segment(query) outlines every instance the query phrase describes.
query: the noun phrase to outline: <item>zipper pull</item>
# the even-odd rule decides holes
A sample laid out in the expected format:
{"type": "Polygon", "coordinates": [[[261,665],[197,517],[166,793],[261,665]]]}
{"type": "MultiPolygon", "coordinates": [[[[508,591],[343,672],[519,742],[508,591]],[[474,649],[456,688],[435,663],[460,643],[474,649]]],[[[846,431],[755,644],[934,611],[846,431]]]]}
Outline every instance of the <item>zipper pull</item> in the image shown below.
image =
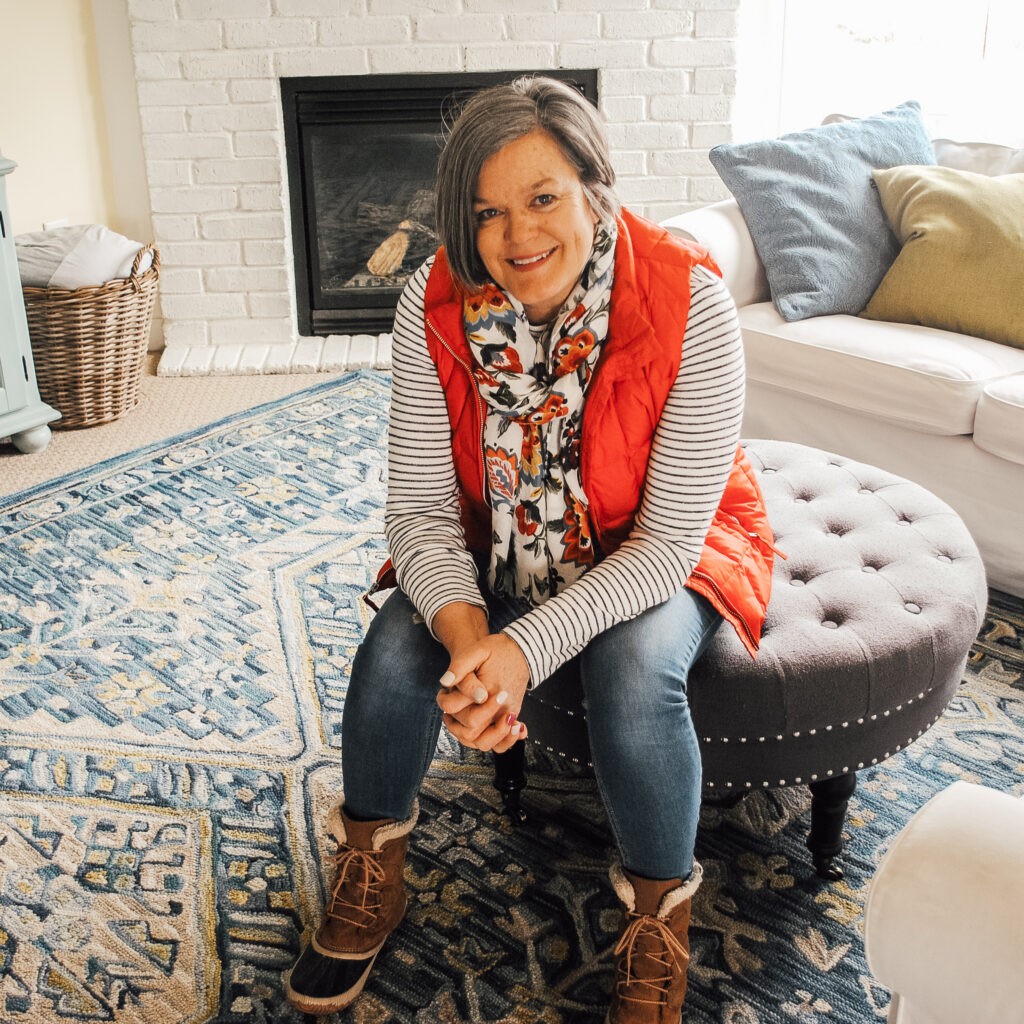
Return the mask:
{"type": "Polygon", "coordinates": [[[788,560],[788,556],[778,548],[771,542],[757,533],[752,531],[748,531],[748,536],[763,546],[768,548],[777,556],[784,560],[788,560]]]}

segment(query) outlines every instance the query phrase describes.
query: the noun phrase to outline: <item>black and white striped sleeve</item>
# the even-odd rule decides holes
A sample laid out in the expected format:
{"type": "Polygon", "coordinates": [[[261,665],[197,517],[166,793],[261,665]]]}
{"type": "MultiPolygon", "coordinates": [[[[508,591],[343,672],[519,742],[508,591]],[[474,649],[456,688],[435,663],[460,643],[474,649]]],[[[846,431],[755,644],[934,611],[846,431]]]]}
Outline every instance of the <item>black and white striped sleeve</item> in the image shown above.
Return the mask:
{"type": "Polygon", "coordinates": [[[442,388],[426,346],[424,322],[424,294],[433,256],[410,279],[397,306],[393,335],[393,378],[389,428],[388,465],[389,478],[385,514],[385,531],[398,582],[431,629],[436,613],[446,604],[458,601],[486,607],[478,585],[475,563],[467,550],[460,518],[458,492],[451,448],[451,429],[442,388]]]}
{"type": "Polygon", "coordinates": [[[623,545],[559,594],[527,613],[504,630],[521,648],[530,667],[532,685],[543,680],[605,630],[667,600],[681,588],[698,562],[708,528],[719,504],[733,462],[740,433],[744,396],[744,366],[742,345],[734,303],[720,279],[699,267],[691,276],[691,303],[683,347],[683,358],[654,437],[643,498],[632,531],[623,545]]]}

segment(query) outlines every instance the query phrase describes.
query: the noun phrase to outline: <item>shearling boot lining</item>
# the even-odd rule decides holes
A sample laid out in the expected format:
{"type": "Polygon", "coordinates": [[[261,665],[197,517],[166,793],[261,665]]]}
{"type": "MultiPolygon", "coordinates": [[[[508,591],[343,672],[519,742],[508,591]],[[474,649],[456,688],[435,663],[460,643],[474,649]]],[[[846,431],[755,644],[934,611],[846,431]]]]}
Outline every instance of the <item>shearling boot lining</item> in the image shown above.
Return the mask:
{"type": "MultiPolygon", "coordinates": [[[[381,826],[374,831],[372,839],[372,849],[379,852],[387,842],[401,837],[411,832],[418,818],[419,808],[418,800],[415,800],[409,818],[402,821],[393,821],[381,826]]],[[[328,815],[327,824],[328,828],[340,845],[347,845],[347,835],[342,814],[343,800],[331,808],[328,815]]]]}
{"type": "MultiPolygon", "coordinates": [[[[699,862],[694,861],[693,870],[689,878],[679,886],[667,893],[662,899],[657,916],[661,918],[667,918],[673,909],[693,896],[701,884],[703,871],[699,862]]],[[[635,911],[635,892],[621,864],[617,862],[611,865],[609,873],[616,894],[621,902],[629,912],[635,911]]]]}

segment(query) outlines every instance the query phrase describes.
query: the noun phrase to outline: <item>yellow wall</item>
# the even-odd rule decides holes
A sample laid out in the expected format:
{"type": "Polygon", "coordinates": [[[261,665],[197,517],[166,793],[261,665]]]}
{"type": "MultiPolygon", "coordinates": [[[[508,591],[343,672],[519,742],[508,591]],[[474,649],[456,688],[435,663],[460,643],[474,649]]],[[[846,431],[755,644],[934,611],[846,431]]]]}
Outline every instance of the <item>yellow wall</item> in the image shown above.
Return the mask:
{"type": "Polygon", "coordinates": [[[109,149],[103,112],[100,75],[92,10],[90,0],[0,0],[0,151],[19,166],[7,178],[11,221],[15,233],[40,230],[44,222],[67,218],[70,223],[101,223],[117,230],[109,149]]]}

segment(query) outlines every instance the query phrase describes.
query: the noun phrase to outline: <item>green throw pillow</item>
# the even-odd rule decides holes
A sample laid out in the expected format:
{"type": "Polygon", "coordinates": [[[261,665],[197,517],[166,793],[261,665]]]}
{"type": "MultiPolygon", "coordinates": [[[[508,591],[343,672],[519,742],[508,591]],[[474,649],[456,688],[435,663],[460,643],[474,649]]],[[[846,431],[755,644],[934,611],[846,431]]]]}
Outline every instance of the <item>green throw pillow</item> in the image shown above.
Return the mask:
{"type": "Polygon", "coordinates": [[[941,166],[901,166],[873,172],[887,219],[903,248],[874,293],[862,315],[877,320],[919,324],[954,331],[1024,348],[1024,172],[993,177],[941,166]]]}

